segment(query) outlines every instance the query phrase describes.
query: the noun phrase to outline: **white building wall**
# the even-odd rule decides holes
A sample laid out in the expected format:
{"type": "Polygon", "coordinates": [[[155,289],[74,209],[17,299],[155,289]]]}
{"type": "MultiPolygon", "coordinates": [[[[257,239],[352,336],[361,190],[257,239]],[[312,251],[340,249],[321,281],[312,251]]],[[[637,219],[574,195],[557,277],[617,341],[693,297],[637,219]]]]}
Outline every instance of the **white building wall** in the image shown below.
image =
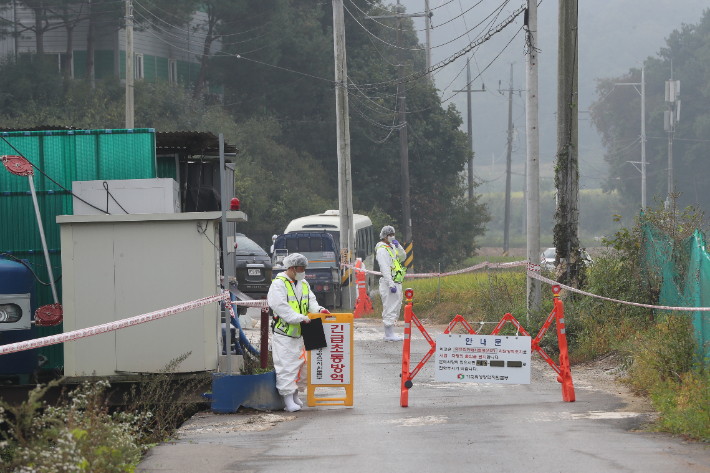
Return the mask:
{"type": "MultiPolygon", "coordinates": [[[[196,27],[207,22],[207,13],[197,11],[194,15],[189,27],[173,28],[152,17],[154,27],[144,28],[136,28],[134,35],[134,53],[156,56],[199,64],[204,44],[204,34],[195,34],[190,31],[196,27]]],[[[95,50],[125,51],[125,28],[108,27],[101,25],[97,32],[101,36],[96,39],[95,50]]],[[[67,46],[67,33],[64,27],[60,26],[44,34],[44,48],[46,53],[65,53],[67,46]]],[[[12,21],[13,17],[28,27],[34,24],[33,11],[19,4],[14,11],[12,7],[0,13],[0,17],[12,21]]],[[[88,20],[79,23],[74,29],[73,42],[73,51],[87,51],[88,20]]],[[[36,51],[36,39],[33,31],[24,31],[17,40],[17,53],[28,53],[36,51]]],[[[15,54],[15,39],[10,36],[0,41],[0,54],[15,54]]],[[[220,49],[221,41],[216,41],[212,43],[211,54],[220,49]]],[[[136,15],[137,20],[145,20],[136,15]]]]}

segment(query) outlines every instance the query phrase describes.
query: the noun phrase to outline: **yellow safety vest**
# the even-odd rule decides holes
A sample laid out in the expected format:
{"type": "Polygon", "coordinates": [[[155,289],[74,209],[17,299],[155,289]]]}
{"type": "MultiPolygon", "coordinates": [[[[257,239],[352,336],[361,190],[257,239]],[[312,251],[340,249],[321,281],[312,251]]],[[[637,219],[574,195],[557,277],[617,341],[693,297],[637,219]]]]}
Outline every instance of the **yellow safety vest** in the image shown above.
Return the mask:
{"type": "Polygon", "coordinates": [[[389,245],[383,244],[381,247],[386,249],[392,258],[393,264],[391,268],[391,274],[392,278],[395,283],[402,283],[406,272],[406,268],[402,266],[402,265],[398,258],[396,253],[389,245]]]}
{"type": "MultiPolygon", "coordinates": [[[[309,307],[309,286],[307,282],[303,280],[302,297],[300,301],[296,297],[293,285],[289,279],[282,275],[278,275],[275,279],[279,279],[283,281],[287,290],[287,301],[290,307],[295,311],[303,315],[307,315],[309,307]]],[[[274,333],[278,333],[290,337],[297,338],[301,336],[301,328],[300,324],[290,324],[274,314],[275,323],[274,328],[274,333]]]]}

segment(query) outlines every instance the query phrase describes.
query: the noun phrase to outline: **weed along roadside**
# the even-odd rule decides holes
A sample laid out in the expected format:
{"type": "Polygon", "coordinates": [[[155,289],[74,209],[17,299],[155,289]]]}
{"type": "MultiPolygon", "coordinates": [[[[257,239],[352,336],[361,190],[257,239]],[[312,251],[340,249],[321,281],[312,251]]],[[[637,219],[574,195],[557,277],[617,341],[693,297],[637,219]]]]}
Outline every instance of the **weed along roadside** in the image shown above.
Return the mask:
{"type": "Polygon", "coordinates": [[[193,414],[206,407],[199,394],[209,385],[209,378],[203,375],[180,376],[175,373],[182,362],[191,355],[188,353],[172,361],[156,374],[147,376],[129,384],[129,388],[118,394],[116,385],[99,378],[72,385],[63,384],[61,380],[56,380],[29,392],[28,399],[19,404],[11,404],[0,400],[0,427],[3,437],[0,447],[3,471],[40,471],[44,472],[95,471],[132,471],[150,448],[171,438],[178,427],[193,414]],[[61,388],[61,395],[57,401],[52,403],[45,400],[48,390],[61,388]]]}

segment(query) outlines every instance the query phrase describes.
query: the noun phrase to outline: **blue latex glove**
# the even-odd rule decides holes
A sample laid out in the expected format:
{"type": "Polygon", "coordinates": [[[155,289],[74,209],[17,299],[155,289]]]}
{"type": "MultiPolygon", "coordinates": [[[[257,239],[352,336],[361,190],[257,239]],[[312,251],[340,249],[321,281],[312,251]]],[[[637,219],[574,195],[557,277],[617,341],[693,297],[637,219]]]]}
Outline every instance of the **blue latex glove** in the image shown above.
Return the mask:
{"type": "Polygon", "coordinates": [[[395,287],[391,287],[390,290],[391,293],[395,293],[397,292],[397,288],[395,287]]]}
{"type": "Polygon", "coordinates": [[[396,246],[394,247],[399,246],[399,244],[397,240],[395,239],[393,239],[392,243],[396,246]]]}

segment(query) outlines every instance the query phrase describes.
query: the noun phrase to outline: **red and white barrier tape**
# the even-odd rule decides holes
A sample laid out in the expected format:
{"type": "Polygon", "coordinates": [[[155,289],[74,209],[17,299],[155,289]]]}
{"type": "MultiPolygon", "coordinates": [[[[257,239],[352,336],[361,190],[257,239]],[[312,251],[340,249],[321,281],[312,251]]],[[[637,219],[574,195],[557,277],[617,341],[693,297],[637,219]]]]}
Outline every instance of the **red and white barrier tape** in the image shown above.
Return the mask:
{"type": "MultiPolygon", "coordinates": [[[[427,273],[407,274],[404,278],[417,278],[442,277],[466,273],[481,269],[487,266],[492,269],[502,269],[523,266],[527,266],[527,276],[534,278],[551,285],[557,285],[564,289],[587,296],[618,303],[640,307],[653,309],[677,311],[683,312],[710,311],[710,307],[687,307],[665,306],[644,304],[614,299],[594,294],[562,284],[545,277],[540,274],[540,265],[529,263],[526,260],[506,263],[493,263],[483,262],[468,268],[446,273],[427,273]]],[[[370,274],[381,275],[381,273],[364,269],[357,268],[353,265],[343,264],[343,266],[347,267],[370,274]]]]}
{"type": "MultiPolygon", "coordinates": [[[[220,294],[200,299],[172,307],[117,321],[55,335],[0,346],[0,355],[23,351],[75,340],[113,331],[166,317],[172,315],[201,307],[216,302],[231,300],[227,292],[220,294]]],[[[231,301],[232,305],[267,308],[269,303],[265,300],[255,300],[253,301],[231,301]]],[[[230,311],[233,315],[233,310],[231,306],[230,311]]]]}
{"type": "MultiPolygon", "coordinates": [[[[527,261],[514,261],[516,262],[502,263],[495,263],[483,262],[471,267],[445,273],[409,273],[405,275],[405,278],[419,278],[442,277],[466,273],[487,267],[494,269],[503,269],[528,265],[527,261]]],[[[350,264],[341,264],[341,266],[353,269],[353,270],[375,275],[382,276],[381,272],[373,271],[362,268],[358,268],[354,265],[350,264]]],[[[539,272],[539,266],[535,265],[533,266],[537,266],[539,272]]]]}
{"type": "Polygon", "coordinates": [[[588,296],[608,301],[645,308],[676,311],[685,312],[710,311],[710,307],[688,307],[664,306],[644,304],[619,300],[598,295],[577,289],[560,283],[545,277],[533,271],[528,271],[527,274],[531,277],[552,285],[557,285],[566,290],[588,296]]]}

